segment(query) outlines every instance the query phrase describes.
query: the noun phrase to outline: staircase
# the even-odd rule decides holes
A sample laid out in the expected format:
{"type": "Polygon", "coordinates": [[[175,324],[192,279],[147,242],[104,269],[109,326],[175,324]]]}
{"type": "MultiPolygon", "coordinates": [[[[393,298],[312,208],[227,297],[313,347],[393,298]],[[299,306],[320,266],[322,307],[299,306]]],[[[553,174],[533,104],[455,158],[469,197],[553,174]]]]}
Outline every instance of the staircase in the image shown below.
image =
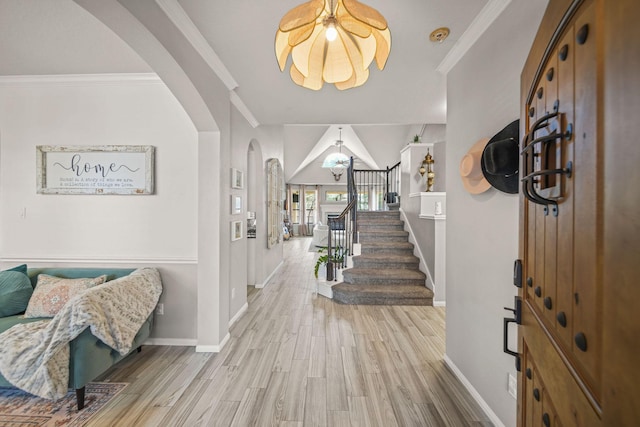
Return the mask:
{"type": "Polygon", "coordinates": [[[345,304],[386,305],[433,305],[433,292],[425,287],[426,276],[418,269],[419,261],[413,254],[413,245],[408,240],[408,232],[404,231],[399,211],[364,211],[358,213],[359,240],[361,244],[361,255],[353,257],[353,268],[343,270],[343,282],[333,286],[333,300],[345,304]]]}

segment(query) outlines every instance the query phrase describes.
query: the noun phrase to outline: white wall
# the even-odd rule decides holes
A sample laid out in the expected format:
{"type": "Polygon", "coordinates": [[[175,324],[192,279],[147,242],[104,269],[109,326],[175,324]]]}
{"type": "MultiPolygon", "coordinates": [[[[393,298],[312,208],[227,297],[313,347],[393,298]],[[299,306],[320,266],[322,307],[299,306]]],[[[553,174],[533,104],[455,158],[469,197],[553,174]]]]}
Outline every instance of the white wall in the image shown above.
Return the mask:
{"type": "Polygon", "coordinates": [[[435,192],[446,192],[446,142],[439,142],[434,144],[432,153],[434,161],[433,168],[435,175],[434,182],[432,190],[435,192]]]}
{"type": "MultiPolygon", "coordinates": [[[[285,126],[285,133],[285,178],[287,183],[296,184],[319,184],[330,185],[336,183],[329,170],[320,168],[323,160],[330,152],[337,151],[336,147],[331,147],[305,168],[293,177],[293,173],[327,130],[327,126],[285,126]]],[[[353,130],[380,168],[391,167],[400,161],[400,150],[408,144],[407,134],[419,125],[373,125],[361,126],[353,125],[353,130]]],[[[444,140],[444,125],[428,125],[427,129],[433,128],[433,138],[441,136],[440,141],[444,140]]],[[[341,149],[348,156],[353,155],[346,146],[341,149]]],[[[369,169],[362,161],[354,167],[369,169]]],[[[343,174],[339,182],[346,185],[346,175],[343,174]]]]}
{"type": "MultiPolygon", "coordinates": [[[[283,130],[284,134],[284,163],[283,165],[285,178],[285,182],[289,184],[291,178],[298,167],[304,160],[308,154],[327,130],[328,126],[313,125],[315,126],[285,126],[283,130]]],[[[304,183],[304,182],[297,180],[298,183],[304,183]]]]}
{"type": "Polygon", "coordinates": [[[546,5],[546,0],[513,0],[501,15],[447,76],[447,170],[446,174],[447,208],[446,268],[447,286],[447,327],[446,354],[506,426],[515,426],[516,402],[507,392],[507,373],[515,373],[514,358],[502,353],[502,318],[511,314],[503,310],[503,306],[513,306],[513,297],[517,293],[512,284],[512,265],[517,256],[518,228],[518,196],[502,193],[493,188],[480,195],[471,195],[464,191],[458,171],[459,160],[478,139],[492,136],[513,120],[519,117],[519,92],[521,71],[546,5]]]}
{"type": "Polygon", "coordinates": [[[156,79],[142,82],[101,80],[99,75],[97,81],[83,83],[62,77],[50,83],[31,79],[29,83],[0,84],[0,259],[7,265],[24,259],[29,265],[86,266],[111,266],[134,267],[148,265],[160,268],[165,290],[160,300],[165,303],[165,315],[158,317],[153,337],[163,339],[195,340],[196,336],[197,254],[197,136],[193,125],[183,109],[163,83],[156,79]],[[36,145],[152,145],[156,147],[155,194],[146,196],[36,195],[36,145]],[[27,214],[23,219],[20,214],[24,209],[27,214]]]}

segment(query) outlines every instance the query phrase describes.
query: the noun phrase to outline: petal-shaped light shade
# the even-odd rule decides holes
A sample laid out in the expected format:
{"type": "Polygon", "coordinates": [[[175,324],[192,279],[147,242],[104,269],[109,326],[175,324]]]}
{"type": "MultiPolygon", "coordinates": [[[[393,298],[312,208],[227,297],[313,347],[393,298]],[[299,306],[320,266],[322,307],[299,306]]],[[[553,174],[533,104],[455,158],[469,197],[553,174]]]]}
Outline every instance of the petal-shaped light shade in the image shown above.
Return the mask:
{"type": "Polygon", "coordinates": [[[377,67],[381,70],[385,67],[391,47],[391,35],[385,19],[378,11],[355,0],[333,0],[335,15],[329,19],[337,24],[338,37],[331,42],[326,39],[325,19],[332,15],[329,0],[313,0],[296,7],[288,12],[282,19],[276,34],[275,45],[276,57],[280,68],[283,72],[290,53],[292,60],[290,75],[295,84],[314,90],[322,88],[324,82],[332,83],[341,90],[360,86],[368,80],[370,63],[375,59],[377,67]]]}
{"type": "Polygon", "coordinates": [[[347,167],[350,160],[348,156],[340,152],[335,152],[329,154],[325,159],[322,165],[322,168],[326,168],[347,167]]]}
{"type": "Polygon", "coordinates": [[[348,13],[356,19],[368,25],[381,31],[387,29],[387,23],[384,17],[375,9],[361,3],[356,0],[341,0],[348,13]]]}
{"type": "Polygon", "coordinates": [[[308,2],[295,7],[288,12],[284,16],[280,21],[279,30],[283,32],[288,32],[307,24],[313,22],[318,18],[325,8],[325,0],[312,0],[308,2]]]}

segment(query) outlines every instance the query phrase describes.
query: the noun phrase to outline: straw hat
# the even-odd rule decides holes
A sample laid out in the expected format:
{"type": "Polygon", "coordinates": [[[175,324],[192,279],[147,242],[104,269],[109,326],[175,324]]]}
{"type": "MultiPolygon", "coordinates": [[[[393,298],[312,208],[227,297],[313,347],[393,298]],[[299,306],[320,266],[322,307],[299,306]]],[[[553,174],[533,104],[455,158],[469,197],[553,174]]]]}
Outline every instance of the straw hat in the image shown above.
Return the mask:
{"type": "Polygon", "coordinates": [[[481,159],[483,151],[489,140],[489,138],[482,138],[473,145],[463,157],[460,162],[459,171],[464,187],[470,194],[479,194],[484,192],[492,186],[483,175],[481,165],[481,159]]]}

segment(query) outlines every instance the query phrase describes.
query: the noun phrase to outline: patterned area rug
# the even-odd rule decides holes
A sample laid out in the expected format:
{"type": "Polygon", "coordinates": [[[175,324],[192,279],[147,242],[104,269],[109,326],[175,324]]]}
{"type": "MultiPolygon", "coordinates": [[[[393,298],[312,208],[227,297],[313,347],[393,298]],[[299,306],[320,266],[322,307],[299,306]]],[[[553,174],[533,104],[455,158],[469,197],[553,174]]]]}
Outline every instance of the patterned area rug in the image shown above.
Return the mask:
{"type": "Polygon", "coordinates": [[[128,385],[125,383],[90,383],[86,386],[85,397],[85,407],[82,411],[77,410],[75,391],[71,391],[62,399],[55,401],[39,398],[15,388],[8,388],[0,387],[0,427],[41,427],[82,426],[101,409],[124,389],[128,385]]]}

